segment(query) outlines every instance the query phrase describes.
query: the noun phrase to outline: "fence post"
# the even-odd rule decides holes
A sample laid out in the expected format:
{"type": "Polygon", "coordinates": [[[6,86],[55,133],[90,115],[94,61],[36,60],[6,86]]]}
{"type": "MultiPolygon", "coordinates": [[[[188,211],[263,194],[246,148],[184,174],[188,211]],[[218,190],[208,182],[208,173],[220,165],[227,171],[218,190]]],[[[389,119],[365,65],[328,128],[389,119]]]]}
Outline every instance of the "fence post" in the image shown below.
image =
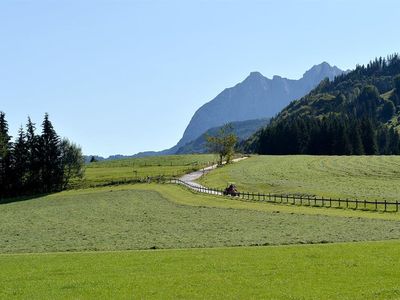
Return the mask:
{"type": "Polygon", "coordinates": [[[366,209],[366,200],[364,200],[364,209],[366,209]]]}
{"type": "Polygon", "coordinates": [[[268,201],[271,201],[271,194],[269,192],[268,197],[268,201]]]}
{"type": "Polygon", "coordinates": [[[377,208],[377,200],[375,200],[375,211],[379,210],[377,208]]]}
{"type": "Polygon", "coordinates": [[[330,205],[329,203],[329,207],[332,207],[332,198],[330,198],[329,201],[330,205]]]}
{"type": "Polygon", "coordinates": [[[281,193],[280,198],[280,203],[284,202],[283,201],[283,198],[281,193]]]}
{"type": "Polygon", "coordinates": [[[387,209],[387,200],[384,200],[384,210],[386,213],[387,209]]]}
{"type": "Polygon", "coordinates": [[[290,202],[289,201],[289,198],[287,194],[286,196],[286,203],[290,202]]]}
{"type": "Polygon", "coordinates": [[[396,200],[396,212],[397,212],[400,210],[398,209],[399,205],[398,200],[396,200]]]}
{"type": "Polygon", "coordinates": [[[260,201],[260,193],[258,191],[258,201],[260,201]]]}
{"type": "Polygon", "coordinates": [[[303,205],[302,198],[302,196],[300,196],[300,205],[303,205]]]}
{"type": "Polygon", "coordinates": [[[310,198],[311,197],[307,196],[308,202],[308,206],[312,205],[310,203],[310,198]]]}
{"type": "Polygon", "coordinates": [[[324,207],[324,198],[322,196],[322,207],[324,207]]]}
{"type": "Polygon", "coordinates": [[[355,199],[356,203],[356,206],[355,208],[357,211],[358,207],[358,199],[355,199]]]}

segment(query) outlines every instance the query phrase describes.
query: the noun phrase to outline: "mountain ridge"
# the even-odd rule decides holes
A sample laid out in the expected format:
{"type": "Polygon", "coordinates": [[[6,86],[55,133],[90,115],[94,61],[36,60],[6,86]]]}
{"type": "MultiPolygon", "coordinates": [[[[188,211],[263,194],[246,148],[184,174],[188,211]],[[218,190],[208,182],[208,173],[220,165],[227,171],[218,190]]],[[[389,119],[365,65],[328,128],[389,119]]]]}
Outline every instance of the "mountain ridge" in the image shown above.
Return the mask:
{"type": "Polygon", "coordinates": [[[272,117],[293,100],[300,98],[306,94],[312,89],[318,85],[320,81],[327,77],[331,80],[344,72],[337,67],[324,62],[320,64],[315,65],[305,72],[300,79],[290,79],[275,75],[271,79],[264,76],[259,71],[253,71],[241,82],[229,88],[225,89],[214,98],[200,107],[194,114],[184,132],[182,137],[175,147],[178,148],[195,139],[209,129],[213,127],[221,126],[225,123],[255,119],[272,117]]]}
{"type": "Polygon", "coordinates": [[[221,126],[227,123],[269,118],[273,117],[292,101],[301,98],[318,85],[325,77],[331,80],[335,77],[346,72],[340,69],[336,66],[332,66],[325,61],[319,64],[313,65],[309,70],[305,71],[300,79],[290,79],[276,75],[272,76],[272,79],[264,76],[258,71],[252,71],[245,79],[231,87],[223,89],[218,95],[198,108],[192,117],[181,138],[175,146],[161,151],[147,151],[128,156],[117,155],[111,156],[107,159],[113,159],[122,157],[137,157],[175,154],[187,144],[195,140],[205,133],[209,129],[221,126]]]}

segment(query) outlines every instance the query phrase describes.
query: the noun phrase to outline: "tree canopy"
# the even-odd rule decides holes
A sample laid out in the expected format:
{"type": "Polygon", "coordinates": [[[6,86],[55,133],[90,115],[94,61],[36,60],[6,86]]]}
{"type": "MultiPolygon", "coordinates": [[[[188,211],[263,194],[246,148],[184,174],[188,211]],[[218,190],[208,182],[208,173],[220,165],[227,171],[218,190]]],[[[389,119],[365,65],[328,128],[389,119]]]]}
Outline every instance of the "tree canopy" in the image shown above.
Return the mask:
{"type": "Polygon", "coordinates": [[[29,117],[26,127],[26,133],[21,126],[18,132],[15,142],[11,142],[11,138],[8,133],[8,125],[3,112],[0,112],[0,198],[58,191],[66,187],[72,177],[81,177],[83,173],[83,158],[81,149],[76,145],[70,142],[66,139],[61,140],[54,129],[47,113],[45,115],[42,125],[42,131],[40,135],[36,134],[35,125],[29,117]]]}
{"type": "Polygon", "coordinates": [[[215,136],[206,136],[208,150],[213,153],[217,153],[219,156],[219,163],[221,166],[225,157],[227,163],[231,162],[232,157],[234,153],[234,149],[238,139],[236,135],[233,132],[233,128],[231,124],[226,124],[220,128],[215,136]]]}

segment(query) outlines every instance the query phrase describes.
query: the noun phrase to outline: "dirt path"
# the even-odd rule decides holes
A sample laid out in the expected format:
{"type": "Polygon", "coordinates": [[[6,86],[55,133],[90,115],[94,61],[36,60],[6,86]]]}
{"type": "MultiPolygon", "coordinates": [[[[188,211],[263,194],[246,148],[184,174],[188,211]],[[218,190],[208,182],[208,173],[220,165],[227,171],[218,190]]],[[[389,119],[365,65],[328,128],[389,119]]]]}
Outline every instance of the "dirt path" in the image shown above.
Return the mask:
{"type": "MultiPolygon", "coordinates": [[[[196,191],[202,192],[210,194],[222,195],[222,193],[221,192],[211,191],[206,188],[195,181],[201,177],[202,176],[208,173],[217,168],[217,164],[210,166],[194,172],[187,174],[183,176],[177,181],[174,182],[188,187],[196,191]]],[[[245,159],[249,157],[240,157],[242,158],[233,159],[232,162],[237,162],[245,159]]]]}

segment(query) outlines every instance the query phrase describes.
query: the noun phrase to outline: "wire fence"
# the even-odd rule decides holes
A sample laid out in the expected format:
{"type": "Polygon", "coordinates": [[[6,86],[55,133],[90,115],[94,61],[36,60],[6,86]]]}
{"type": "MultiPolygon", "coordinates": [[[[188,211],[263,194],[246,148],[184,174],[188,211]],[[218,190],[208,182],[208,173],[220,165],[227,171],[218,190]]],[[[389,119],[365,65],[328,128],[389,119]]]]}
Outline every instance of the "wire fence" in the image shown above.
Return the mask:
{"type": "Polygon", "coordinates": [[[201,186],[201,185],[185,182],[179,179],[170,179],[169,182],[179,184],[187,187],[198,192],[229,197],[246,201],[266,202],[283,204],[305,206],[332,208],[343,208],[359,210],[390,212],[399,212],[399,201],[389,201],[385,200],[381,201],[375,200],[345,199],[323,198],[325,197],[306,196],[298,195],[262,193],[244,192],[239,192],[233,196],[225,193],[223,189],[211,188],[201,186]]]}

